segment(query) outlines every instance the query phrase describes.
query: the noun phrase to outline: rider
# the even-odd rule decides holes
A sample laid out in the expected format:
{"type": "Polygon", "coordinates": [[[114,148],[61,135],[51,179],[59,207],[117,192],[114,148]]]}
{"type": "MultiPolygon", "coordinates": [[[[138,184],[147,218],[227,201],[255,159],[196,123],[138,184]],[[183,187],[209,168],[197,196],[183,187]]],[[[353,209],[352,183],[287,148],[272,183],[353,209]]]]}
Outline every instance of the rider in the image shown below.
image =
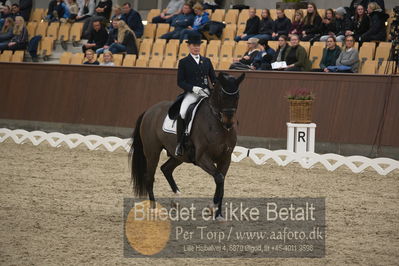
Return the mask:
{"type": "Polygon", "coordinates": [[[175,153],[176,156],[181,156],[183,151],[183,144],[185,140],[186,123],[185,119],[187,110],[190,105],[195,102],[201,97],[208,96],[210,95],[209,86],[209,78],[213,85],[216,81],[216,76],[211,61],[207,58],[200,55],[201,35],[194,35],[188,37],[187,43],[190,54],[179,61],[177,80],[178,86],[184,90],[184,97],[180,109],[180,114],[177,120],[177,145],[175,153]]]}

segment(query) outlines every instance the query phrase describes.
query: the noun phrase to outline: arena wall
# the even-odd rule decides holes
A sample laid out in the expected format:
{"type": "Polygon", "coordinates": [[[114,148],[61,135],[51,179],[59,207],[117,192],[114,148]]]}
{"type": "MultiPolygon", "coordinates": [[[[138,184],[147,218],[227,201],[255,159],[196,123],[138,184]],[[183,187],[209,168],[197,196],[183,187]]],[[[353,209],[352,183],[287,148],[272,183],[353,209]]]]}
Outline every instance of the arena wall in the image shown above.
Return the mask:
{"type": "MultiPolygon", "coordinates": [[[[176,69],[166,69],[111,67],[18,63],[0,63],[0,120],[22,120],[85,125],[133,128],[138,116],[153,104],[165,100],[173,100],[181,91],[176,85],[176,69]]],[[[290,89],[299,88],[309,88],[314,90],[316,97],[313,114],[317,125],[316,140],[320,142],[372,145],[379,142],[383,146],[399,147],[399,76],[335,74],[265,72],[248,72],[245,80],[242,85],[238,116],[239,123],[238,130],[239,135],[275,139],[285,139],[287,134],[286,123],[288,119],[288,103],[285,96],[290,89]]],[[[235,76],[240,72],[230,71],[235,76]]]]}

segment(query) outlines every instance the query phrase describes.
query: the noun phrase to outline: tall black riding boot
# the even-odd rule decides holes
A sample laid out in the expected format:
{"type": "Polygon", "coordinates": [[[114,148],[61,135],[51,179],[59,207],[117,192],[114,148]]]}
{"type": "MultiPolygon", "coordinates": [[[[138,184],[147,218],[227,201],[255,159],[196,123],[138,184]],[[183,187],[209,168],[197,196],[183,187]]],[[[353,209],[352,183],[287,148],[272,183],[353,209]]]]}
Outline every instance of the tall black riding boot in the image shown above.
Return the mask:
{"type": "Polygon", "coordinates": [[[185,120],[183,119],[179,116],[177,120],[177,144],[175,152],[176,157],[177,156],[182,156],[183,152],[183,148],[185,139],[185,132],[186,128],[185,124],[185,120]]]}

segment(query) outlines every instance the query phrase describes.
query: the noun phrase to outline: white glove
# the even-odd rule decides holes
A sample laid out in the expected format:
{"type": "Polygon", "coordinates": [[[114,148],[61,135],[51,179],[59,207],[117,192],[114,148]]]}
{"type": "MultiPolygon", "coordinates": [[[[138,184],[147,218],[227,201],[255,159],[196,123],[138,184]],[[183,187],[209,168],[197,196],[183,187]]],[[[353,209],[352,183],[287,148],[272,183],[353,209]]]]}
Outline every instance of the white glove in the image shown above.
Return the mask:
{"type": "Polygon", "coordinates": [[[196,86],[193,86],[193,92],[199,96],[203,97],[208,96],[209,96],[209,92],[210,93],[208,89],[204,89],[200,87],[196,86]]]}

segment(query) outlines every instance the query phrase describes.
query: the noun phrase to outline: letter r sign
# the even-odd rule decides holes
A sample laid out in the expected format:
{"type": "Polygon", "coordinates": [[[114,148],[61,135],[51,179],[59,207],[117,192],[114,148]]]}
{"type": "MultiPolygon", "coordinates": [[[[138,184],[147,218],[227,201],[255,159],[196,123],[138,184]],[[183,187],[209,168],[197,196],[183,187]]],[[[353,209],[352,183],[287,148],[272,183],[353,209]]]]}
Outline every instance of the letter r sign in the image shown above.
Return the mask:
{"type": "Polygon", "coordinates": [[[315,138],[315,132],[316,124],[312,123],[307,124],[287,123],[287,150],[295,152],[314,152],[315,138]]]}

